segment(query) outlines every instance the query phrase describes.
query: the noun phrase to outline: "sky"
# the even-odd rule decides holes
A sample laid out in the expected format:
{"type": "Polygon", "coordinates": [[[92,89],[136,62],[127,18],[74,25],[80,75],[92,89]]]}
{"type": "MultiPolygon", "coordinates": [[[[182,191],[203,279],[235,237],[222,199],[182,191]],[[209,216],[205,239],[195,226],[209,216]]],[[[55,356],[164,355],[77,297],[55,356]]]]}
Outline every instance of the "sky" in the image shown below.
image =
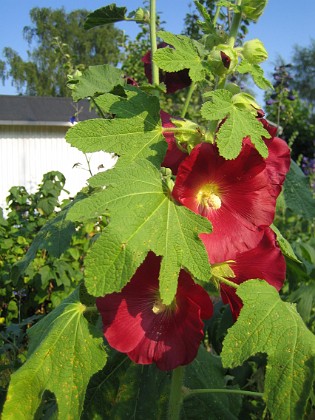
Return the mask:
{"type": "MultiPolygon", "coordinates": [[[[288,63],[293,53],[293,45],[299,45],[305,47],[309,46],[311,39],[315,39],[315,27],[314,23],[315,13],[315,0],[269,0],[264,13],[256,24],[250,24],[247,40],[257,38],[263,42],[269,54],[267,62],[263,64],[266,77],[271,77],[275,61],[279,55],[288,63]]],[[[29,13],[33,7],[44,7],[59,8],[63,6],[67,12],[80,8],[84,8],[93,11],[108,4],[115,2],[117,6],[125,6],[129,12],[142,6],[142,0],[111,0],[107,2],[103,0],[37,0],[0,0],[1,21],[0,30],[0,59],[3,59],[2,52],[4,47],[11,47],[20,54],[23,59],[27,58],[26,52],[28,48],[27,42],[23,38],[22,32],[23,27],[31,24],[29,13]]],[[[184,27],[184,19],[187,12],[192,9],[188,6],[192,0],[156,0],[157,9],[161,14],[162,21],[166,21],[163,28],[176,34],[180,34],[184,27]]],[[[122,29],[133,39],[137,33],[137,24],[133,22],[123,22],[116,25],[122,29]]],[[[4,86],[0,83],[0,94],[6,94],[13,95],[17,93],[8,81],[4,86]]],[[[258,88],[256,92],[258,101],[262,99],[262,93],[258,88]]]]}

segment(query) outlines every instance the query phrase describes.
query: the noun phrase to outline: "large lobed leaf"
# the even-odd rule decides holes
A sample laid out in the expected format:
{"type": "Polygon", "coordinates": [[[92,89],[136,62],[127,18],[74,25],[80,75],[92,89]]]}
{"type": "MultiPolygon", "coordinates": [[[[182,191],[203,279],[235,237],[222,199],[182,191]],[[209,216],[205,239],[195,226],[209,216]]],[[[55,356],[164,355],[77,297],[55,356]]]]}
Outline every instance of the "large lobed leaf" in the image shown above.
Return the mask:
{"type": "Polygon", "coordinates": [[[243,139],[248,136],[261,156],[265,158],[268,156],[268,148],[261,137],[270,138],[269,133],[264,129],[262,125],[251,112],[240,108],[232,102],[232,98],[233,94],[227,90],[221,89],[206,94],[213,100],[204,103],[201,109],[201,113],[204,118],[210,120],[221,120],[226,119],[221,125],[217,133],[216,141],[218,146],[220,155],[227,159],[235,159],[240,153],[243,139]]]}
{"type": "Polygon", "coordinates": [[[43,393],[47,390],[55,394],[58,407],[58,418],[79,418],[82,411],[86,389],[91,376],[104,367],[106,360],[106,354],[102,346],[103,341],[102,337],[91,334],[91,328],[83,314],[86,307],[79,301],[79,289],[77,289],[53,311],[33,327],[29,331],[30,342],[28,358],[24,365],[12,376],[3,413],[3,419],[33,419],[40,404],[43,393]]]}
{"type": "Polygon", "coordinates": [[[124,98],[108,94],[102,96],[98,103],[103,110],[107,109],[121,117],[109,120],[99,119],[94,119],[81,122],[72,128],[67,132],[66,139],[71,145],[86,153],[101,151],[116,153],[120,156],[117,166],[139,159],[148,159],[158,167],[163,159],[167,148],[167,144],[162,134],[162,127],[160,119],[160,113],[159,103],[158,98],[142,93],[138,90],[129,94],[128,98],[124,98]]]}
{"type": "Polygon", "coordinates": [[[247,74],[247,73],[251,74],[252,77],[256,85],[260,88],[264,90],[271,89],[273,89],[273,86],[270,81],[265,78],[263,70],[258,64],[254,64],[249,62],[245,60],[244,60],[237,66],[237,71],[242,74],[247,74]]]}
{"type": "Polygon", "coordinates": [[[180,35],[174,35],[168,32],[161,31],[157,33],[163,40],[175,48],[159,48],[154,54],[153,61],[163,70],[169,72],[176,72],[185,69],[189,69],[189,77],[195,82],[203,80],[206,74],[206,69],[203,64],[197,46],[196,48],[196,43],[186,36],[180,35]]]}
{"type": "Polygon", "coordinates": [[[122,85],[124,84],[123,76],[123,72],[119,69],[107,64],[103,65],[89,66],[78,79],[73,86],[73,90],[72,95],[74,101],[78,101],[85,98],[92,97],[95,95],[100,94],[107,92],[111,92],[115,86],[122,85]]]}
{"type": "MultiPolygon", "coordinates": [[[[146,366],[133,364],[129,358],[122,354],[114,353],[103,370],[94,375],[89,384],[85,404],[85,410],[81,420],[87,420],[92,418],[107,419],[111,418],[116,419],[163,419],[167,418],[167,413],[171,379],[169,373],[158,369],[155,365],[146,366]]],[[[184,399],[181,415],[182,420],[187,419],[204,418],[208,420],[236,420],[241,404],[241,397],[238,395],[230,396],[220,392],[194,395],[184,399]]],[[[197,356],[193,362],[185,368],[184,384],[186,391],[196,388],[225,388],[225,371],[222,367],[219,357],[209,353],[201,346],[197,356]]]]}
{"type": "Polygon", "coordinates": [[[315,372],[315,337],[306,327],[296,310],[294,305],[282,302],[275,288],[263,281],[257,280],[250,280],[240,285],[236,292],[243,301],[244,306],[237,321],[229,331],[223,343],[222,360],[224,366],[232,368],[240,365],[251,356],[259,352],[267,353],[268,361],[266,370],[264,398],[273,418],[279,420],[299,420],[303,418],[306,403],[310,395],[315,372]]]}
{"type": "Polygon", "coordinates": [[[170,304],[177,290],[177,277],[182,266],[199,280],[207,281],[210,276],[210,269],[206,252],[198,234],[210,231],[211,226],[208,220],[173,202],[169,197],[158,170],[147,161],[139,161],[119,170],[117,168],[100,174],[91,180],[92,186],[108,186],[101,192],[97,193],[73,207],[67,216],[72,220],[86,220],[94,218],[109,210],[111,216],[109,225],[90,249],[85,260],[85,283],[89,293],[95,296],[102,296],[109,293],[120,291],[127,283],[151,249],[156,255],[163,256],[160,273],[160,289],[161,297],[166,304],[170,304]]]}

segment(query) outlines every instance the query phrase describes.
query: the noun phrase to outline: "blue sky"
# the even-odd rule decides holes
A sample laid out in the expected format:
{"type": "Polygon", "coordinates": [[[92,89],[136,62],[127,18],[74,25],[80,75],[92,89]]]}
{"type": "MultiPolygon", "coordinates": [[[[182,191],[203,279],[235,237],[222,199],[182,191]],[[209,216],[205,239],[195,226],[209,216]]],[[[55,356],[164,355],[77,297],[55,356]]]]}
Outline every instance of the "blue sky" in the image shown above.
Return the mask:
{"type": "MultiPolygon", "coordinates": [[[[263,66],[267,77],[272,72],[274,63],[279,54],[289,63],[294,45],[309,46],[311,38],[315,39],[315,27],[314,23],[315,13],[315,0],[309,0],[269,0],[264,14],[256,24],[251,24],[247,39],[259,38],[264,43],[269,55],[268,61],[263,66]]],[[[9,46],[18,52],[23,58],[27,57],[26,53],[28,46],[22,35],[23,26],[30,25],[29,12],[33,7],[45,7],[58,8],[64,6],[67,11],[84,8],[92,11],[113,2],[120,6],[127,6],[128,12],[142,6],[142,0],[111,0],[107,2],[103,0],[37,0],[1,0],[0,50],[1,59],[3,48],[9,46]]],[[[156,0],[158,11],[162,12],[162,19],[166,22],[164,28],[174,33],[181,33],[185,16],[189,9],[190,0],[156,0]]],[[[137,32],[137,24],[124,22],[117,25],[133,38],[137,32]]],[[[0,83],[0,94],[16,94],[15,90],[8,81],[5,86],[0,83]]],[[[262,97],[258,90],[257,92],[258,100],[262,97]]]]}

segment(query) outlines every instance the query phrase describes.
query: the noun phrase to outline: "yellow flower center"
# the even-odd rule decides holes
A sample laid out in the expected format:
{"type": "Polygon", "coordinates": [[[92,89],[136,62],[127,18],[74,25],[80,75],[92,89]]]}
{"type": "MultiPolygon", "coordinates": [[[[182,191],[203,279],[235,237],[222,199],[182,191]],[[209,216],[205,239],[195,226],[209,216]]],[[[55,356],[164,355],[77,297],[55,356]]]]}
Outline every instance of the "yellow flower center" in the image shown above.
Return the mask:
{"type": "Polygon", "coordinates": [[[217,185],[209,183],[210,184],[206,184],[198,191],[197,196],[197,200],[198,204],[201,208],[202,209],[211,209],[216,210],[220,208],[222,203],[221,201],[219,188],[217,185]]]}
{"type": "Polygon", "coordinates": [[[159,314],[165,311],[167,307],[167,305],[163,304],[163,303],[159,297],[154,303],[152,310],[154,314],[159,314]]]}

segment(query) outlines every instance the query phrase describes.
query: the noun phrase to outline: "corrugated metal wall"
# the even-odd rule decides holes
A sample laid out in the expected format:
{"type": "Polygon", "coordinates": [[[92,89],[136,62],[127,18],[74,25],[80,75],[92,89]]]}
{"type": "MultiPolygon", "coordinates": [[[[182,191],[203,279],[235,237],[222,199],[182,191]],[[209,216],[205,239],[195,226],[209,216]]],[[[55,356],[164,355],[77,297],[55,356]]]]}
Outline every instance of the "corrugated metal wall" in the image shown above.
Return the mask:
{"type": "MultiPolygon", "coordinates": [[[[37,186],[41,181],[43,176],[46,172],[54,170],[62,172],[66,178],[66,183],[65,187],[73,195],[83,187],[90,175],[87,171],[82,168],[87,168],[86,158],[83,153],[72,147],[64,139],[68,127],[30,126],[0,126],[0,207],[6,207],[5,200],[10,187],[24,185],[29,192],[34,192],[37,186]],[[82,163],[80,167],[72,168],[77,163],[82,163]]],[[[110,154],[99,152],[91,155],[91,167],[93,174],[97,174],[99,165],[103,165],[105,169],[112,167],[115,161],[110,154]]]]}

